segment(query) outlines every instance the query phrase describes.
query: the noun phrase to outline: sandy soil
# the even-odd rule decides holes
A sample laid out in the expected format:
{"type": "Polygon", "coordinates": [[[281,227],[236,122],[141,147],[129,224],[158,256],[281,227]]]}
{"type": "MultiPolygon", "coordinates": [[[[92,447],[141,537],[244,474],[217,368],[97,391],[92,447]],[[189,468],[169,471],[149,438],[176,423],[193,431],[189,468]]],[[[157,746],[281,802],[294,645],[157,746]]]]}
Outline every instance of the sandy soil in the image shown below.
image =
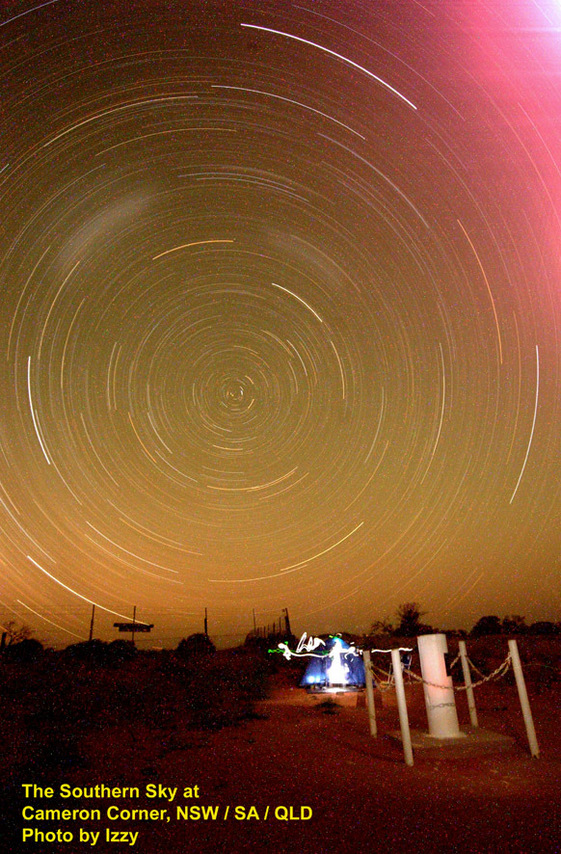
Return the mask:
{"type": "MultiPolygon", "coordinates": [[[[480,727],[511,736],[513,740],[500,750],[469,750],[449,745],[415,751],[413,768],[405,766],[400,743],[389,735],[400,727],[395,707],[377,703],[378,738],[371,738],[363,695],[356,705],[328,709],[302,701],[303,692],[283,686],[273,688],[270,699],[257,705],[260,717],[217,732],[198,732],[180,727],[163,740],[161,734],[106,730],[102,740],[90,743],[91,767],[72,774],[72,784],[140,785],[152,782],[178,787],[199,786],[199,799],[177,800],[169,808],[170,822],[110,822],[112,830],[139,830],[139,836],[132,850],[148,854],[163,852],[271,852],[364,854],[380,850],[399,852],[514,852],[524,854],[561,851],[561,692],[558,686],[530,697],[541,751],[539,760],[530,756],[515,686],[501,684],[477,692],[480,727]],[[176,820],[176,803],[183,807],[195,804],[220,807],[218,820],[176,820]],[[292,821],[274,819],[276,806],[293,807],[292,821]],[[252,818],[235,819],[235,807],[255,807],[252,818]],[[312,817],[302,820],[302,806],[311,807],[312,817]]],[[[92,851],[91,846],[76,843],[41,845],[27,843],[21,850],[35,853],[92,851]]],[[[410,704],[411,727],[427,731],[424,706],[417,696],[410,704]]],[[[129,844],[99,841],[94,850],[102,852],[131,850],[129,844]]],[[[121,806],[160,807],[166,803],[142,798],[137,803],[121,802],[121,806]]],[[[461,726],[469,722],[463,696],[457,700],[461,726]]],[[[84,829],[98,825],[81,822],[84,829]]]]}

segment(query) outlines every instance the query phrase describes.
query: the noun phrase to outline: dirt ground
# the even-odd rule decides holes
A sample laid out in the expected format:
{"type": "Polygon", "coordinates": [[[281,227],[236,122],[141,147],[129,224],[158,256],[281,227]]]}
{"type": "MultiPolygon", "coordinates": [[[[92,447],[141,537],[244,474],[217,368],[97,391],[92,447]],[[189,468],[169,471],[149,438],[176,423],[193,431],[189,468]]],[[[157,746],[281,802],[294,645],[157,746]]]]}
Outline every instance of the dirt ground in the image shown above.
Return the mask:
{"type": "MultiPolygon", "coordinates": [[[[153,732],[106,731],[88,746],[92,758],[87,770],[76,771],[66,779],[74,785],[140,786],[141,796],[138,801],[119,800],[119,807],[168,808],[170,821],[107,821],[103,812],[112,801],[82,801],[82,805],[102,807],[103,822],[79,822],[71,827],[102,830],[94,851],[135,850],[143,854],[223,852],[286,852],[290,854],[363,854],[383,850],[398,852],[515,852],[523,854],[561,851],[561,692],[558,685],[530,696],[541,757],[531,758],[515,686],[501,684],[484,686],[476,695],[481,728],[513,738],[499,749],[476,749],[450,744],[415,750],[413,767],[406,767],[400,742],[389,734],[400,728],[396,708],[377,697],[378,738],[371,738],[363,694],[354,706],[310,705],[301,689],[278,685],[271,690],[269,699],[258,704],[256,718],[216,732],[199,732],[179,727],[167,738],[153,732]],[[176,806],[218,806],[217,819],[176,818],[176,806]],[[144,798],[145,785],[151,783],[180,788],[174,803],[144,798]],[[106,826],[113,831],[139,831],[135,844],[104,840],[106,826]],[[183,788],[199,786],[198,798],[183,799],[183,788]]],[[[89,843],[21,843],[23,850],[38,854],[63,851],[73,854],[93,849],[89,843]]],[[[427,725],[422,696],[412,696],[409,710],[411,727],[426,732],[427,725]]],[[[465,697],[458,694],[458,712],[462,728],[469,723],[465,697]]]]}

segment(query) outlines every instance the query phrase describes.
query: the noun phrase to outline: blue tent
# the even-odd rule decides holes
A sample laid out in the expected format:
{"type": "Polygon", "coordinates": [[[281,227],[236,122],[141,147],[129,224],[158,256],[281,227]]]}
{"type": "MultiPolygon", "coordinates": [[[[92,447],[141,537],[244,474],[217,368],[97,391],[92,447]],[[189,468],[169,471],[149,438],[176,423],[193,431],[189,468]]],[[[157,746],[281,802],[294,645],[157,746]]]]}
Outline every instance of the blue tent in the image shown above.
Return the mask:
{"type": "Polygon", "coordinates": [[[362,657],[354,647],[350,647],[339,635],[331,636],[315,649],[299,685],[310,689],[349,688],[363,687],[365,683],[365,671],[362,657]]]}

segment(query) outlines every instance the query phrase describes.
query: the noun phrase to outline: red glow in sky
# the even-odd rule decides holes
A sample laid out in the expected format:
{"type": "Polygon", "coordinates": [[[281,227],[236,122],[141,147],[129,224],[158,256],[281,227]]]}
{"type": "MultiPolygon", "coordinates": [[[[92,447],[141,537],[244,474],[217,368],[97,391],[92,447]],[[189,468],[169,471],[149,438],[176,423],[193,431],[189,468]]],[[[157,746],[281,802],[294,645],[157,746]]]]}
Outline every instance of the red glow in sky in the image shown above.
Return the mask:
{"type": "Polygon", "coordinates": [[[4,3],[0,21],[3,105],[0,187],[3,215],[0,231],[1,331],[0,507],[1,617],[27,623],[49,644],[87,637],[91,603],[97,603],[99,635],[112,638],[115,615],[137,615],[157,627],[149,642],[165,646],[200,628],[208,606],[210,634],[224,644],[258,624],[268,624],[287,606],[297,631],[364,630],[404,601],[419,600],[433,625],[470,627],[481,614],[522,613],[528,620],[559,619],[561,438],[560,376],[561,12],[558,2],[485,2],[369,3],[350,0],[301,3],[137,3],[132,15],[125,3],[4,3]]]}

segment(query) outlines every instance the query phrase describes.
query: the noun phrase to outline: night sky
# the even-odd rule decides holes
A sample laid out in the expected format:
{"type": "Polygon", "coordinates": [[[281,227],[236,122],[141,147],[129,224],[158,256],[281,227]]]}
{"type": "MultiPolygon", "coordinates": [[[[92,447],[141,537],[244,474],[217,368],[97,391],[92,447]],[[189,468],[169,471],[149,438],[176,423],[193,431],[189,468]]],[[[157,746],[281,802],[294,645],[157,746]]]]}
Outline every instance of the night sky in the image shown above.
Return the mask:
{"type": "Polygon", "coordinates": [[[207,606],[210,634],[223,646],[258,624],[272,623],[287,606],[295,631],[362,631],[405,601],[418,600],[432,625],[469,628],[482,614],[523,614],[527,621],[561,618],[561,3],[556,0],[313,0],[100,2],[96,0],[2,0],[0,16],[1,103],[0,226],[1,339],[0,498],[1,619],[28,624],[43,642],[62,646],[88,636],[91,604],[96,603],[96,635],[117,638],[113,623],[133,615],[156,626],[143,643],[168,646],[202,627],[207,606]]]}

